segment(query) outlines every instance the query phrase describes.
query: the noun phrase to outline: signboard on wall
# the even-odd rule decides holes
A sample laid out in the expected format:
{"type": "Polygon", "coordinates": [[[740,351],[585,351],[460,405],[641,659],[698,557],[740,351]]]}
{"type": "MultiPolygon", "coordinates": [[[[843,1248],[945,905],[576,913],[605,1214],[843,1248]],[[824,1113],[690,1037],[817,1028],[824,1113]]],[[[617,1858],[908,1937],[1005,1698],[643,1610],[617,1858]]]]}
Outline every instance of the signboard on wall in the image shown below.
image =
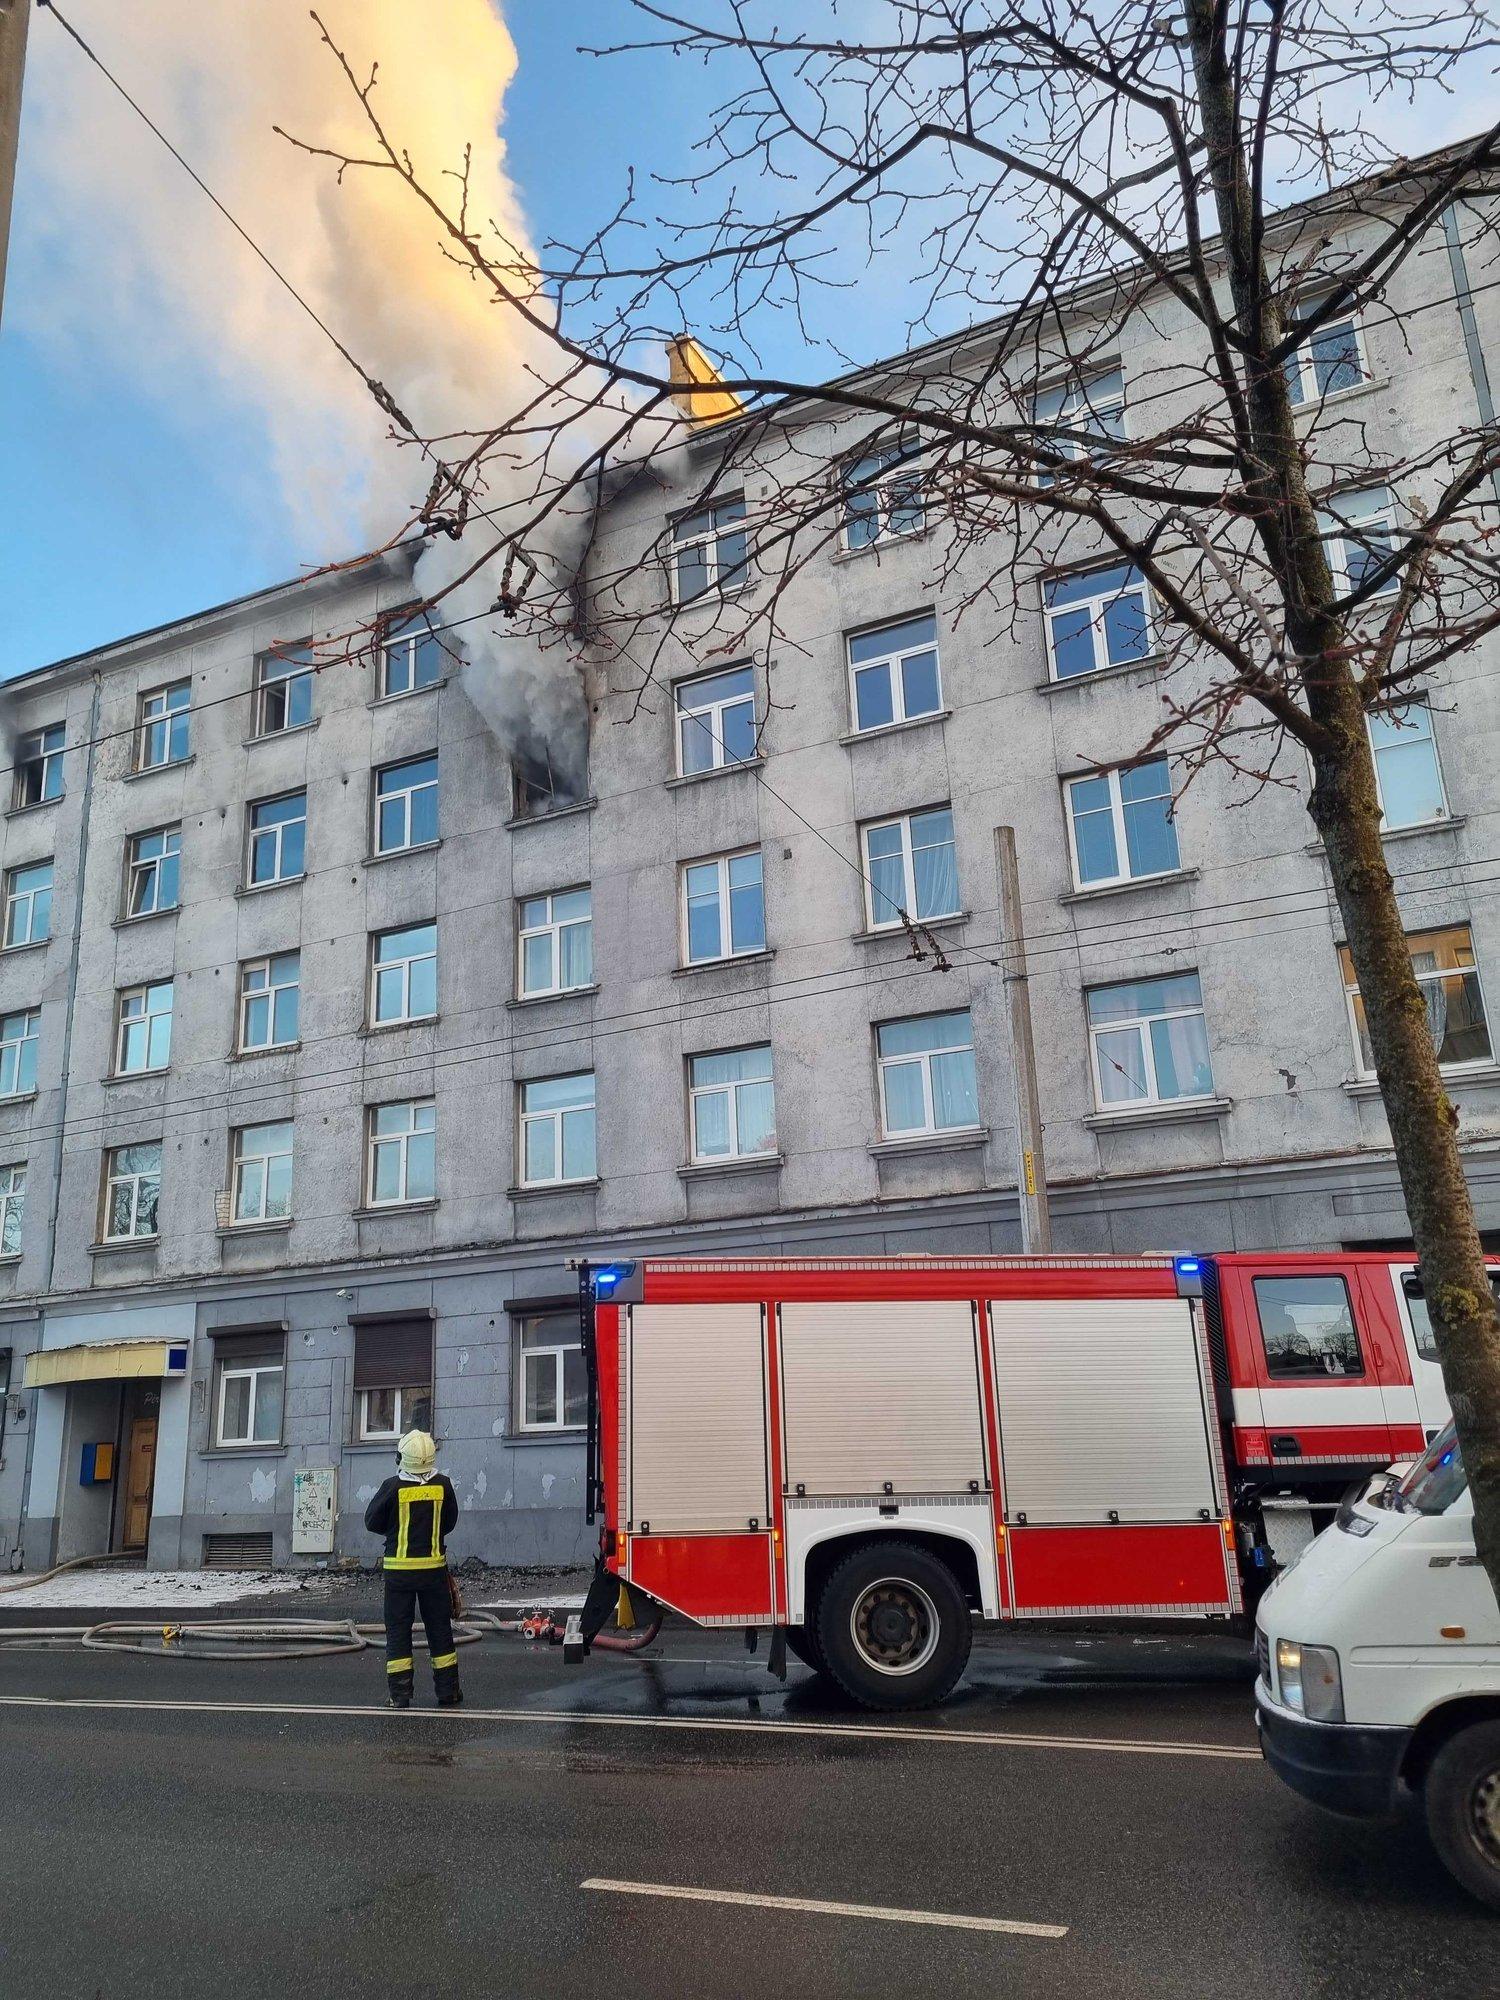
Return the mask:
{"type": "Polygon", "coordinates": [[[336,1496],[337,1474],[335,1468],[302,1468],[293,1472],[292,1555],[327,1555],[333,1553],[336,1515],[336,1496]]]}

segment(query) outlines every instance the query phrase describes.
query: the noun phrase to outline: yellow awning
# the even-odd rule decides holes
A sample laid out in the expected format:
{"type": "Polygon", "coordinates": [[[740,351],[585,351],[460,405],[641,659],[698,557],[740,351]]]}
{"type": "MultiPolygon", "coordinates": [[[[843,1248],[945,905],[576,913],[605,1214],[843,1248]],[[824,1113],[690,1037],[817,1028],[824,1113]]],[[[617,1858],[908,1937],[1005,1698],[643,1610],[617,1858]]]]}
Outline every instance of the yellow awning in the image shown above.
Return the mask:
{"type": "Polygon", "coordinates": [[[137,1379],[185,1373],[186,1343],[148,1339],[131,1339],[114,1342],[88,1343],[32,1353],[26,1357],[24,1384],[30,1389],[79,1381],[137,1379]]]}

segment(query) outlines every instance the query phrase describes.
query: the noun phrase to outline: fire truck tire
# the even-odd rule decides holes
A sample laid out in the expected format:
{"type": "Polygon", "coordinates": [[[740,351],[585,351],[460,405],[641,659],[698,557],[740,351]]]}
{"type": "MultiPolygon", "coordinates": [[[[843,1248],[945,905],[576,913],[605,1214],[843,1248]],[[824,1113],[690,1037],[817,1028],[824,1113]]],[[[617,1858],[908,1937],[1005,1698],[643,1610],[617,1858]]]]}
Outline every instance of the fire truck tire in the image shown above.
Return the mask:
{"type": "Polygon", "coordinates": [[[825,1672],[860,1705],[884,1709],[911,1709],[931,1705],[950,1693],[967,1664],[972,1642],[972,1624],[968,1603],[953,1571],[928,1549],[908,1542],[885,1538],[857,1549],[832,1570],[822,1588],[811,1623],[825,1672]]]}
{"type": "Polygon", "coordinates": [[[1492,1908],[1500,1909],[1500,1721],[1485,1721],[1457,1731],[1436,1753],[1425,1777],[1424,1800],[1429,1834],[1440,1859],[1467,1891],[1492,1908]]]}
{"type": "Polygon", "coordinates": [[[826,1676],[827,1669],[819,1653],[813,1629],[809,1623],[800,1626],[783,1628],[787,1650],[803,1664],[815,1673],[826,1676]]]}

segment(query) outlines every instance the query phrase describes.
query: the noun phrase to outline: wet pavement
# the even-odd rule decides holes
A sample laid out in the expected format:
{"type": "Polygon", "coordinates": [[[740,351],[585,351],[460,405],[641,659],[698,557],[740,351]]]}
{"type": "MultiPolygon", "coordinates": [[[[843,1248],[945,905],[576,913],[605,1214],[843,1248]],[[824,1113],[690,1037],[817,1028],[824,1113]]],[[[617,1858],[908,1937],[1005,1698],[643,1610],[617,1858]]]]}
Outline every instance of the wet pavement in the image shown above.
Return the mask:
{"type": "Polygon", "coordinates": [[[1315,1996],[1480,1995],[1493,1991],[1498,1925],[1453,1887],[1411,1822],[1376,1828],[1320,1816],[1272,1780],[1254,1752],[1247,1648],[1231,1636],[986,1634],[954,1699],[914,1718],[869,1716],[839,1701],[795,1662],[783,1689],[735,1635],[672,1627],[645,1657],[563,1666],[559,1650],[499,1637],[463,1649],[464,1710],[387,1712],[378,1651],[277,1664],[13,1649],[14,1601],[0,1627],[0,1796],[14,1802],[0,1930],[0,1991],[10,2000],[45,1994],[337,1994],[703,1996],[797,1994],[1205,1995],[1227,1990],[1315,1996]]]}

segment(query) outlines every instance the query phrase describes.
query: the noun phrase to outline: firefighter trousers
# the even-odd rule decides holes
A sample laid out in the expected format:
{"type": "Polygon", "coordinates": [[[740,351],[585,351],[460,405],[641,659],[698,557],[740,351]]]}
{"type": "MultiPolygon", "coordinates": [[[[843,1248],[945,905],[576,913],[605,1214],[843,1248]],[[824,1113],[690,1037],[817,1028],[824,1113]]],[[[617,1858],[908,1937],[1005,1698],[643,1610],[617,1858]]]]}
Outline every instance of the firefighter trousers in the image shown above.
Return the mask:
{"type": "Polygon", "coordinates": [[[410,1698],[414,1685],[413,1631],[416,1613],[420,1610],[439,1700],[459,1694],[457,1655],[453,1632],[447,1564],[439,1567],[412,1571],[386,1571],[384,1603],[388,1692],[393,1696],[410,1698]]]}

